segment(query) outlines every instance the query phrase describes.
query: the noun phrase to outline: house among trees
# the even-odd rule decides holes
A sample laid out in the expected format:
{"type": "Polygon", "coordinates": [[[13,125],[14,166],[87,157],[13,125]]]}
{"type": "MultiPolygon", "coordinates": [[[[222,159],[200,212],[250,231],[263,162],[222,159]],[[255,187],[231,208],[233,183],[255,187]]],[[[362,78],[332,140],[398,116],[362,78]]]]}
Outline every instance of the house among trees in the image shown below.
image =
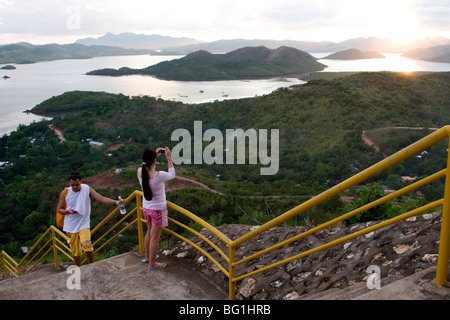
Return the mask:
{"type": "Polygon", "coordinates": [[[403,176],[401,177],[404,182],[413,182],[417,180],[418,179],[417,177],[403,176]]]}
{"type": "Polygon", "coordinates": [[[99,148],[104,146],[105,144],[101,142],[93,141],[89,141],[89,144],[94,147],[99,148]]]}

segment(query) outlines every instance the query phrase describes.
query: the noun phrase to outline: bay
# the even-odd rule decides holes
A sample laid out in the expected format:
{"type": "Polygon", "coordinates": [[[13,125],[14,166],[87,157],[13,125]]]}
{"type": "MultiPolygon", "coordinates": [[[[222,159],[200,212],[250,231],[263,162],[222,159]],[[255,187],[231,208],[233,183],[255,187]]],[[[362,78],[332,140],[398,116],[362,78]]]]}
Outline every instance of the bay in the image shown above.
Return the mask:
{"type": "Polygon", "coordinates": [[[183,56],[161,56],[141,55],[135,56],[99,57],[85,60],[60,60],[21,65],[14,65],[17,70],[0,70],[0,135],[7,134],[16,129],[19,124],[28,124],[34,121],[39,121],[42,117],[31,114],[23,113],[24,110],[31,109],[38,104],[52,97],[68,91],[80,90],[87,91],[102,91],[129,96],[147,95],[164,99],[178,101],[185,103],[202,103],[216,100],[235,99],[258,96],[270,93],[279,88],[303,83],[305,82],[295,78],[281,78],[257,80],[209,81],[193,81],[189,82],[160,80],[150,76],[135,75],[121,77],[87,76],[86,72],[97,69],[106,68],[118,68],[126,66],[133,68],[142,68],[164,61],[179,58],[183,56]],[[5,74],[10,79],[1,79],[5,74]]]}
{"type": "Polygon", "coordinates": [[[396,53],[381,53],[386,57],[384,58],[349,60],[339,60],[323,59],[331,53],[321,53],[312,55],[319,59],[318,61],[328,66],[323,72],[354,72],[365,71],[374,72],[381,71],[404,72],[428,71],[435,72],[450,71],[450,63],[445,63],[425,61],[421,60],[408,58],[396,53]]]}
{"type": "MultiPolygon", "coordinates": [[[[280,78],[256,80],[212,81],[195,81],[189,82],[160,80],[150,76],[137,75],[120,77],[87,76],[86,72],[97,69],[108,68],[119,68],[125,66],[132,68],[142,68],[168,60],[181,58],[183,56],[162,56],[140,55],[132,56],[100,57],[83,60],[60,60],[21,65],[15,65],[17,70],[0,70],[0,135],[7,134],[16,129],[19,124],[28,124],[34,121],[39,121],[42,117],[22,112],[52,97],[68,91],[80,90],[87,91],[102,91],[130,96],[147,95],[187,103],[200,103],[228,99],[237,99],[264,95],[270,93],[279,88],[305,83],[297,78],[280,78]],[[9,79],[2,79],[8,75],[9,79]]],[[[354,60],[338,60],[322,59],[332,53],[311,53],[322,63],[328,66],[323,72],[366,71],[401,71],[405,72],[420,71],[450,71],[450,63],[429,62],[403,57],[399,54],[384,54],[386,58],[354,60]]]]}

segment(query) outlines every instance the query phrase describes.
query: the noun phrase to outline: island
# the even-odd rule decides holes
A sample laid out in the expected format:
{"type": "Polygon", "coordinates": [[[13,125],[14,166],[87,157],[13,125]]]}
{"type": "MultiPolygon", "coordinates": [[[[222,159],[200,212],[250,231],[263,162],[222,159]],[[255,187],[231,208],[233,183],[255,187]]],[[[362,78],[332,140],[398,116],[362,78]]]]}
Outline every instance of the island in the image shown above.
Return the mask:
{"type": "Polygon", "coordinates": [[[15,70],[16,68],[15,66],[11,65],[6,65],[0,68],[0,69],[5,70],[15,70]]]}
{"type": "Polygon", "coordinates": [[[244,79],[256,79],[269,78],[283,76],[298,76],[304,73],[324,70],[326,66],[308,53],[294,48],[282,46],[277,49],[271,49],[262,46],[258,47],[246,47],[224,54],[215,54],[202,50],[191,53],[182,58],[169,61],[165,61],[142,69],[135,69],[124,67],[117,69],[108,68],[91,71],[86,75],[116,76],[135,75],[150,75],[164,80],[195,81],[235,80],[244,79]]]}
{"type": "Polygon", "coordinates": [[[384,58],[386,57],[382,54],[378,52],[364,52],[360,50],[352,48],[334,53],[323,58],[321,59],[340,60],[350,60],[365,59],[384,58]]]}
{"type": "Polygon", "coordinates": [[[151,54],[154,51],[148,50],[127,49],[118,47],[104,46],[86,46],[79,44],[68,44],[62,45],[56,44],[38,45],[34,45],[24,42],[12,44],[0,45],[0,64],[12,63],[21,64],[28,64],[43,61],[49,61],[63,59],[87,59],[95,57],[104,56],[131,55],[151,54]]]}
{"type": "Polygon", "coordinates": [[[450,63],[450,45],[442,45],[426,48],[420,48],[408,51],[403,54],[403,56],[414,59],[418,59],[426,61],[435,62],[450,63]]]}

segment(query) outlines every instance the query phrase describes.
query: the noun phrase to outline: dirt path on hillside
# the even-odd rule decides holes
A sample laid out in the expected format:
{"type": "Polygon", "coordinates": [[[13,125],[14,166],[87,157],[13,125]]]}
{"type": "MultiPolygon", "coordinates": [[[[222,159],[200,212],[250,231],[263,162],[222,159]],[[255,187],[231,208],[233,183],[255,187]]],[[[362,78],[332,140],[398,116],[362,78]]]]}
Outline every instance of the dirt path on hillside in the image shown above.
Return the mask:
{"type": "Polygon", "coordinates": [[[61,142],[65,142],[66,140],[63,133],[65,131],[61,129],[52,124],[49,124],[48,126],[55,134],[61,142]]]}
{"type": "MultiPolygon", "coordinates": [[[[95,189],[99,189],[112,188],[120,189],[125,186],[131,186],[136,183],[124,183],[112,180],[113,175],[100,174],[95,176],[88,177],[83,179],[83,182],[89,185],[95,189]]],[[[174,179],[169,182],[166,187],[166,191],[173,191],[178,190],[189,187],[198,187],[216,194],[225,195],[217,190],[215,190],[200,182],[188,177],[177,175],[174,179]]]]}
{"type": "MultiPolygon", "coordinates": [[[[415,130],[422,130],[426,129],[434,131],[438,130],[440,128],[435,128],[417,127],[385,127],[383,128],[373,129],[369,131],[378,131],[392,129],[396,129],[415,130]]],[[[361,137],[365,144],[369,146],[371,146],[377,151],[375,152],[380,152],[380,149],[378,145],[376,145],[374,141],[367,135],[366,131],[362,131],[361,137]]]]}
{"type": "Polygon", "coordinates": [[[366,145],[371,146],[377,151],[375,152],[380,152],[380,148],[375,144],[373,140],[372,140],[367,136],[366,131],[363,131],[361,137],[366,145]]]}
{"type": "MultiPolygon", "coordinates": [[[[224,194],[216,190],[212,189],[206,185],[193,179],[182,176],[178,176],[178,174],[175,178],[175,179],[184,181],[194,185],[198,186],[208,191],[222,195],[224,195],[224,194]]],[[[170,188],[167,190],[177,190],[174,188],[170,188]]]]}

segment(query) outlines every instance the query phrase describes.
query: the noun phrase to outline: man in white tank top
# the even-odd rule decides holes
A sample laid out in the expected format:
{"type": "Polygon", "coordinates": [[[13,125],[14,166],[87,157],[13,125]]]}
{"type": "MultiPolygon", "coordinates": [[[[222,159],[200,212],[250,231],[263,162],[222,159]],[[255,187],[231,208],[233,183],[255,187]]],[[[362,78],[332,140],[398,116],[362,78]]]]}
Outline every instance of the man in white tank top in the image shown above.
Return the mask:
{"type": "Polygon", "coordinates": [[[118,205],[124,200],[118,201],[103,196],[98,193],[92,188],[86,184],[82,184],[81,175],[75,172],[70,175],[69,181],[70,186],[67,191],[67,195],[64,195],[64,190],[60,195],[58,206],[58,212],[64,215],[64,224],[63,229],[68,235],[70,239],[70,246],[75,264],[81,267],[81,258],[83,251],[91,264],[94,257],[90,231],[90,216],[91,212],[90,197],[98,201],[107,204],[118,205]]]}

